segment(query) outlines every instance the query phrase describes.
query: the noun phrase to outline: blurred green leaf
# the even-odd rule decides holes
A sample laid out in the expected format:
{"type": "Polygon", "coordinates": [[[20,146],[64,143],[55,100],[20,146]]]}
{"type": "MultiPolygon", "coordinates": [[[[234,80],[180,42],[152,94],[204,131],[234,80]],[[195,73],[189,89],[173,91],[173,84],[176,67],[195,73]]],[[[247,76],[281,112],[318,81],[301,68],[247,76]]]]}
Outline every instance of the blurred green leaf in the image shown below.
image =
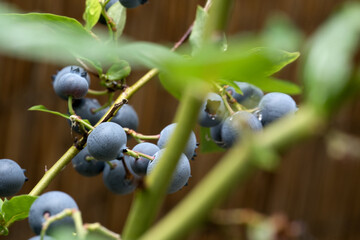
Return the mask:
{"type": "Polygon", "coordinates": [[[221,148],[212,140],[210,132],[210,128],[200,127],[200,151],[203,153],[222,152],[226,150],[222,148],[221,148]]]}
{"type": "Polygon", "coordinates": [[[360,2],[346,3],[343,8],[335,14],[313,35],[306,55],[306,59],[303,65],[303,75],[306,92],[305,93],[307,100],[319,109],[329,110],[333,104],[338,102],[337,98],[341,95],[347,85],[353,70],[353,64],[352,60],[357,50],[359,40],[360,26],[360,2]]]}
{"type": "Polygon", "coordinates": [[[60,112],[49,110],[44,106],[42,105],[38,105],[34,106],[28,109],[30,111],[40,111],[49,113],[59,116],[63,117],[70,120],[70,116],[65,114],[60,113],[60,112]]]}
{"type": "Polygon", "coordinates": [[[192,47],[192,51],[195,52],[203,46],[205,36],[204,35],[204,31],[206,23],[207,17],[208,19],[208,14],[202,7],[198,6],[197,8],[195,21],[193,27],[192,31],[189,38],[189,41],[192,47]]]}
{"type": "Polygon", "coordinates": [[[102,33],[100,29],[97,38],[85,29],[81,24],[74,19],[50,14],[30,13],[28,14],[0,14],[0,52],[10,55],[36,60],[49,60],[56,63],[62,63],[67,64],[80,56],[95,62],[101,62],[103,66],[110,65],[119,58],[126,60],[132,65],[137,66],[141,65],[151,68],[159,66],[159,64],[169,58],[178,58],[178,56],[167,48],[157,44],[142,42],[131,43],[125,42],[119,42],[117,45],[112,42],[103,42],[99,39],[107,39],[107,33],[102,33]]]}
{"type": "Polygon", "coordinates": [[[0,215],[1,213],[2,206],[4,201],[0,198],[0,215]]]}
{"type": "Polygon", "coordinates": [[[293,23],[286,15],[279,13],[273,15],[267,20],[265,28],[262,30],[261,35],[266,46],[269,47],[281,49],[291,52],[299,50],[304,37],[302,33],[293,23]]]}
{"type": "Polygon", "coordinates": [[[97,72],[99,76],[102,75],[103,72],[101,63],[98,61],[94,61],[90,59],[88,59],[80,56],[78,57],[77,58],[77,59],[83,62],[84,62],[84,64],[91,68],[93,70],[97,72]]]}
{"type": "Polygon", "coordinates": [[[27,218],[29,213],[30,208],[32,204],[36,199],[37,197],[26,195],[19,195],[21,196],[16,196],[7,201],[3,203],[2,208],[2,212],[4,216],[4,220],[6,221],[6,226],[8,226],[14,222],[17,221],[27,218]]]}
{"type": "Polygon", "coordinates": [[[248,82],[255,85],[263,90],[263,91],[268,92],[280,92],[292,95],[296,95],[302,93],[302,91],[300,87],[294,83],[288,81],[275,78],[271,77],[266,77],[268,78],[258,79],[254,79],[248,82]]]}
{"type": "Polygon", "coordinates": [[[98,21],[100,17],[102,9],[102,7],[99,1],[100,0],[86,0],[86,4],[85,11],[83,15],[83,18],[85,21],[86,22],[85,27],[87,30],[91,30],[95,25],[98,21]]]}
{"type": "Polygon", "coordinates": [[[121,36],[126,22],[126,8],[118,1],[117,1],[108,9],[107,13],[111,18],[114,22],[116,27],[116,32],[117,38],[121,36]]]}
{"type": "Polygon", "coordinates": [[[106,74],[107,78],[108,79],[113,81],[118,80],[120,80],[126,77],[130,74],[131,70],[130,66],[128,63],[128,62],[122,60],[115,63],[109,68],[106,74]]]}
{"type": "Polygon", "coordinates": [[[161,83],[165,90],[166,90],[177,99],[180,100],[182,95],[182,92],[185,90],[184,85],[178,84],[170,77],[172,76],[162,73],[160,73],[159,76],[160,83],[161,83]]]}

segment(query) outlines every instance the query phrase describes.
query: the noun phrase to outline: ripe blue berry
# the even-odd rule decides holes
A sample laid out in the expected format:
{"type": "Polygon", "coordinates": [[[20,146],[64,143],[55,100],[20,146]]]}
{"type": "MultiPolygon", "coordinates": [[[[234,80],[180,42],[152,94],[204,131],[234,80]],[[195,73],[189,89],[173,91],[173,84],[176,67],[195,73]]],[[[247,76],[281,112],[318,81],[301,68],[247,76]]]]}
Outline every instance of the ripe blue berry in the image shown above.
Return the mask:
{"type": "Polygon", "coordinates": [[[138,6],[147,2],[147,0],[119,0],[122,5],[127,8],[134,8],[138,6]]]}
{"type": "Polygon", "coordinates": [[[22,187],[24,183],[27,179],[24,174],[24,170],[14,161],[9,159],[0,159],[0,197],[6,197],[11,196],[19,192],[22,187]]]}
{"type": "Polygon", "coordinates": [[[213,141],[220,147],[225,148],[225,146],[222,140],[221,133],[222,128],[223,124],[223,122],[219,123],[219,124],[215,126],[210,128],[210,135],[213,141]]]}
{"type": "Polygon", "coordinates": [[[117,158],[121,152],[121,147],[125,145],[127,141],[127,137],[125,132],[121,126],[115,123],[109,122],[103,122],[96,127],[89,135],[87,141],[88,150],[91,156],[98,160],[103,161],[109,161],[117,158]]]}
{"type": "Polygon", "coordinates": [[[259,115],[263,126],[265,126],[270,123],[286,115],[293,114],[297,111],[297,108],[296,103],[289,95],[282,93],[277,92],[273,92],[265,95],[262,99],[259,104],[259,115]]]}
{"type": "Polygon", "coordinates": [[[79,116],[83,119],[87,119],[93,125],[94,125],[100,120],[104,113],[105,112],[101,111],[94,113],[93,110],[95,110],[101,107],[97,99],[87,98],[81,98],[83,99],[78,99],[74,100],[73,104],[73,108],[76,114],[79,116]]]}
{"type": "MultiPolygon", "coordinates": [[[[63,192],[57,191],[51,191],[46,193],[45,193],[38,197],[31,206],[30,208],[28,220],[31,228],[35,234],[40,234],[42,227],[42,225],[45,221],[44,215],[47,214],[51,216],[55,215],[61,212],[65,209],[79,209],[74,199],[67,194],[63,192]]],[[[51,233],[53,231],[57,228],[62,227],[69,227],[73,226],[73,221],[71,217],[67,217],[57,221],[51,224],[47,232],[47,233],[51,233]]]]}
{"type": "MultiPolygon", "coordinates": [[[[175,129],[176,125],[176,122],[165,127],[160,133],[160,137],[157,143],[157,144],[160,149],[165,148],[167,143],[171,137],[171,136],[175,129]]],[[[197,142],[196,141],[196,137],[193,131],[192,131],[189,138],[185,148],[183,152],[186,156],[189,159],[193,158],[195,151],[197,142]]]]}
{"type": "Polygon", "coordinates": [[[111,122],[114,122],[118,124],[123,127],[135,130],[136,131],[138,127],[139,121],[138,116],[136,112],[133,107],[127,104],[124,104],[119,110],[116,114],[111,120],[111,122]]]}
{"type": "Polygon", "coordinates": [[[206,98],[202,106],[198,117],[198,124],[204,127],[211,127],[215,126],[221,122],[225,113],[225,106],[223,100],[220,95],[219,95],[215,93],[209,93],[206,98]]]}
{"type": "MultiPolygon", "coordinates": [[[[135,157],[125,156],[129,158],[130,165],[132,169],[136,174],[141,175],[146,175],[147,168],[149,161],[150,160],[144,157],[140,157],[137,159],[133,158],[135,157]]],[[[147,155],[152,156],[161,149],[156,145],[152,143],[144,142],[136,145],[132,150],[135,151],[146,154],[147,155]]]]}
{"type": "Polygon", "coordinates": [[[236,101],[245,107],[249,109],[257,107],[260,101],[264,94],[261,89],[251,84],[244,82],[235,82],[239,87],[241,90],[243,94],[240,94],[236,92],[234,88],[230,87],[226,90],[229,91],[231,95],[235,98],[236,101]]]}
{"type": "MultiPolygon", "coordinates": [[[[187,183],[189,178],[190,178],[191,174],[190,164],[188,158],[184,155],[186,154],[181,154],[180,158],[178,162],[175,170],[173,174],[172,179],[168,188],[168,193],[173,193],[181,189],[187,183]]],[[[147,170],[147,174],[150,174],[151,172],[156,166],[165,150],[166,149],[161,149],[161,150],[154,154],[154,160],[149,163],[148,166],[147,170]]]]}
{"type": "Polygon", "coordinates": [[[79,66],[71,65],[69,66],[67,66],[60,70],[57,74],[53,76],[54,80],[54,82],[64,75],[64,74],[69,73],[73,73],[78,75],[86,79],[89,85],[90,85],[90,77],[86,70],[79,66]]]}
{"type": "Polygon", "coordinates": [[[127,176],[125,167],[122,161],[116,160],[112,160],[111,162],[115,167],[116,168],[112,168],[107,164],[106,163],[103,173],[103,180],[106,187],[112,192],[116,194],[120,194],[123,195],[128,194],[134,191],[136,187],[135,181],[136,180],[132,178],[128,176],[127,176]]]}
{"type": "Polygon", "coordinates": [[[57,95],[64,99],[67,99],[71,95],[74,99],[78,99],[84,97],[87,93],[89,86],[89,85],[86,79],[82,77],[77,74],[71,73],[65,73],[58,79],[53,82],[53,87],[57,95]]]}
{"type": "Polygon", "coordinates": [[[99,174],[103,171],[105,164],[105,162],[96,160],[95,159],[89,160],[86,159],[86,157],[91,157],[90,153],[88,152],[88,148],[87,146],[79,152],[72,160],[72,164],[75,170],[80,174],[87,177],[95,176],[99,174]]]}
{"type": "Polygon", "coordinates": [[[262,130],[262,125],[260,121],[252,114],[248,112],[244,111],[238,111],[231,116],[229,117],[225,120],[221,129],[221,139],[225,148],[228,148],[232,146],[237,140],[241,139],[242,132],[247,130],[246,129],[254,131],[258,131],[262,130]]]}

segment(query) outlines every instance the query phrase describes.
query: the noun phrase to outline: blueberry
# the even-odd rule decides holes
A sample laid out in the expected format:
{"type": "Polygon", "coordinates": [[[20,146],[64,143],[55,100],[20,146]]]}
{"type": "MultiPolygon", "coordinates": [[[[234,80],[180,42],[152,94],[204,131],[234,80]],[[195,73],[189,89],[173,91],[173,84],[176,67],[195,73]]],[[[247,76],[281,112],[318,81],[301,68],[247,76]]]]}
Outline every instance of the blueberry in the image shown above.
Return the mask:
{"type": "MultiPolygon", "coordinates": [[[[173,174],[172,179],[168,188],[167,192],[169,193],[173,193],[179,190],[184,186],[187,184],[189,178],[191,173],[190,164],[188,158],[184,155],[186,154],[181,154],[180,158],[178,162],[175,170],[173,174]]],[[[154,160],[149,163],[147,170],[147,174],[150,174],[151,172],[156,166],[165,150],[166,149],[161,149],[161,150],[154,154],[154,160]]]]}
{"type": "Polygon", "coordinates": [[[87,177],[95,176],[99,174],[103,171],[105,164],[106,163],[102,161],[98,161],[94,159],[90,160],[86,160],[86,157],[91,157],[90,152],[89,154],[87,146],[79,152],[72,160],[72,164],[75,170],[80,174],[87,177]]]}
{"type": "Polygon", "coordinates": [[[265,95],[262,99],[259,104],[259,115],[263,126],[265,126],[274,121],[286,115],[290,114],[294,114],[297,110],[296,102],[288,95],[283,93],[276,92],[272,92],[265,95]]]}
{"type": "Polygon", "coordinates": [[[100,120],[104,113],[104,111],[100,111],[95,113],[92,111],[101,107],[97,99],[88,98],[84,98],[82,99],[78,99],[74,100],[73,104],[73,108],[76,114],[79,116],[83,119],[87,119],[93,125],[94,125],[100,120]]]}
{"type": "Polygon", "coordinates": [[[103,122],[96,127],[89,135],[87,141],[88,150],[90,154],[96,159],[102,161],[109,161],[117,158],[121,152],[121,147],[125,145],[127,141],[127,137],[125,132],[121,126],[115,123],[109,122],[103,122]]]}
{"type": "MultiPolygon", "coordinates": [[[[157,143],[157,144],[160,149],[165,148],[167,143],[171,137],[171,136],[174,131],[176,126],[176,122],[165,127],[160,133],[160,137],[157,143]]],[[[183,152],[186,156],[189,159],[193,158],[195,151],[197,142],[196,141],[196,137],[193,131],[192,131],[189,138],[186,146],[183,152]]]]}
{"type": "MultiPolygon", "coordinates": [[[[41,240],[41,236],[39,235],[40,236],[35,236],[27,240],[41,240]]],[[[45,235],[43,239],[44,240],[55,240],[55,239],[49,236],[47,236],[45,235]]]]}
{"type": "Polygon", "coordinates": [[[223,100],[220,95],[219,95],[215,93],[209,93],[205,99],[205,100],[202,106],[198,117],[198,124],[204,127],[211,127],[215,126],[221,122],[223,117],[225,113],[225,106],[223,100]]]}
{"type": "Polygon", "coordinates": [[[148,1],[146,0],[119,0],[122,5],[127,8],[134,8],[142,4],[144,4],[148,1]]]}
{"type": "MultiPolygon", "coordinates": [[[[67,194],[63,192],[57,191],[52,191],[45,193],[38,197],[31,206],[30,208],[28,220],[31,228],[35,234],[40,234],[42,227],[42,225],[45,221],[44,215],[47,214],[50,216],[53,216],[61,212],[65,209],[78,209],[77,205],[73,198],[67,194]]],[[[73,226],[73,220],[70,216],[65,218],[57,221],[51,224],[48,229],[47,233],[51,235],[51,232],[58,228],[73,226]]]]}
{"type": "Polygon", "coordinates": [[[87,93],[89,86],[89,85],[85,78],[84,78],[77,74],[71,73],[65,73],[58,79],[53,82],[53,87],[57,95],[64,99],[67,99],[71,95],[74,99],[78,99],[84,97],[87,93]]]}
{"type": "MultiPolygon", "coordinates": [[[[130,160],[129,159],[130,165],[131,167],[134,172],[139,175],[145,175],[149,161],[150,160],[144,157],[141,157],[137,159],[134,158],[129,156],[130,160]]],[[[156,145],[152,143],[144,142],[136,145],[132,150],[143,153],[147,155],[152,156],[161,149],[156,145]]]]}
{"type": "Polygon", "coordinates": [[[86,70],[79,66],[71,65],[65,67],[59,71],[58,72],[57,74],[53,76],[54,80],[54,82],[64,75],[64,74],[69,73],[74,73],[86,79],[89,85],[90,85],[90,77],[86,70]]]}
{"type": "Polygon", "coordinates": [[[103,180],[106,187],[112,192],[116,194],[120,194],[123,195],[128,194],[134,191],[136,187],[136,186],[135,182],[133,178],[127,178],[126,170],[124,165],[122,161],[117,160],[113,160],[112,159],[111,164],[115,165],[115,168],[109,168],[111,167],[107,164],[106,163],[103,173],[103,180]]]}
{"type": "Polygon", "coordinates": [[[249,109],[257,107],[260,101],[264,94],[261,89],[251,84],[244,82],[235,82],[239,87],[241,90],[243,94],[240,94],[236,92],[234,88],[230,87],[226,90],[229,91],[238,103],[249,109]]]}
{"type": "Polygon", "coordinates": [[[223,147],[224,148],[225,146],[223,140],[222,142],[221,132],[223,124],[223,122],[219,123],[219,124],[215,126],[210,128],[210,135],[213,140],[219,147],[223,147]]]}
{"type": "Polygon", "coordinates": [[[11,196],[19,192],[27,178],[25,177],[23,169],[14,161],[9,159],[0,159],[0,197],[6,197],[11,196]]]}
{"type": "Polygon", "coordinates": [[[118,124],[123,127],[135,130],[136,131],[137,130],[139,121],[138,116],[136,112],[133,107],[127,104],[124,104],[119,110],[115,116],[111,119],[111,122],[114,122],[118,124]]]}
{"type": "Polygon", "coordinates": [[[258,131],[262,130],[262,125],[255,115],[245,111],[238,111],[231,116],[227,118],[224,122],[222,126],[221,133],[221,139],[225,148],[228,148],[232,146],[237,140],[241,139],[242,132],[247,129],[254,131],[258,131]]]}

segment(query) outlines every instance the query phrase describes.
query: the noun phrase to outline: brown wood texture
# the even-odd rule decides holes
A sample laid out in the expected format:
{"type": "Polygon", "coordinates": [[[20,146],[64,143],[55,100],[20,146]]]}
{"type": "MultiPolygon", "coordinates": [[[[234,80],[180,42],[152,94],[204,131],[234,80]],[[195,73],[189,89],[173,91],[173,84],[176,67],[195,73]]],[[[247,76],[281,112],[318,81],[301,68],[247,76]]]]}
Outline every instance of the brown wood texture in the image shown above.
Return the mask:
{"type": "MultiPolygon", "coordinates": [[[[285,213],[289,219],[301,222],[306,233],[302,239],[337,240],[351,240],[360,239],[360,160],[348,155],[336,161],[327,154],[326,136],[319,136],[308,140],[293,147],[281,155],[282,161],[277,170],[273,172],[259,171],[233,192],[221,206],[221,208],[252,208],[264,214],[285,213]]],[[[26,111],[32,105],[43,104],[50,109],[66,112],[66,103],[54,95],[50,78],[61,66],[45,63],[34,62],[0,56],[0,158],[9,158],[19,162],[22,167],[27,169],[28,182],[24,186],[20,193],[27,194],[43,175],[46,168],[50,168],[72,143],[73,139],[67,122],[55,116],[44,113],[26,111]]],[[[67,166],[46,190],[61,190],[73,196],[82,211],[85,222],[99,222],[113,231],[121,232],[129,210],[133,196],[118,196],[109,192],[103,185],[101,176],[90,178],[82,177],[73,170],[72,166],[67,166]]],[[[267,17],[275,11],[281,11],[288,15],[306,35],[310,35],[343,1],[337,0],[277,0],[271,1],[251,0],[236,0],[230,22],[229,33],[237,33],[245,31],[258,31],[264,24],[267,17]]],[[[180,1],[158,0],[149,0],[148,4],[128,11],[128,20],[124,34],[134,39],[168,44],[177,41],[186,30],[194,18],[196,5],[205,1],[185,0],[180,1]]],[[[154,79],[134,96],[130,101],[138,113],[140,121],[139,132],[147,134],[155,134],[172,121],[178,102],[161,87],[158,81],[154,79]]],[[[40,0],[7,0],[25,12],[33,11],[53,13],[73,17],[81,21],[85,1],[54,0],[50,1],[40,0]]],[[[187,187],[177,193],[168,196],[159,215],[161,217],[180,201],[203,177],[216,163],[222,154],[199,154],[195,161],[191,161],[192,176],[187,187]]],[[[359,137],[360,133],[360,101],[351,101],[340,109],[331,123],[331,127],[359,137]]],[[[188,239],[240,239],[239,227],[235,226],[222,227],[207,223],[190,235],[188,239]]],[[[33,235],[25,220],[11,226],[9,236],[0,238],[18,240],[27,239],[33,235]]],[[[282,72],[280,76],[298,83],[302,80],[296,77],[296,63],[282,72]]],[[[130,83],[136,81],[144,71],[138,71],[133,73],[129,79],[130,83]]],[[[91,84],[96,85],[96,79],[91,84]]]]}

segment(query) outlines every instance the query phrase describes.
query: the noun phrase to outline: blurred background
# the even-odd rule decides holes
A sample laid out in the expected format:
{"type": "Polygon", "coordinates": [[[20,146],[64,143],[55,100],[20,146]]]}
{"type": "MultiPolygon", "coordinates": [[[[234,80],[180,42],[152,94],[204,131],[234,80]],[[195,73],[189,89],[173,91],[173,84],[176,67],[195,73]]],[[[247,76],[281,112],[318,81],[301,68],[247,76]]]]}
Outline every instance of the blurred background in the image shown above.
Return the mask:
{"type": "MultiPolygon", "coordinates": [[[[260,213],[264,218],[271,216],[270,221],[279,228],[279,239],[317,239],[321,240],[340,239],[345,240],[360,239],[360,113],[360,101],[356,99],[348,102],[337,111],[330,124],[336,131],[309,139],[281,153],[282,161],[277,170],[273,172],[258,171],[243,184],[234,190],[219,207],[219,209],[254,209],[257,213],[245,211],[243,215],[250,217],[260,213]]],[[[67,120],[45,113],[26,111],[31,106],[41,104],[52,110],[66,112],[67,103],[54,94],[51,83],[51,76],[64,66],[22,60],[0,55],[0,158],[9,158],[16,161],[27,170],[26,174],[29,179],[19,194],[28,193],[43,175],[72,144],[73,138],[67,120]]],[[[271,1],[253,0],[236,0],[234,6],[228,30],[229,35],[244,32],[258,32],[265,26],[267,18],[276,12],[286,14],[307,38],[344,1],[336,0],[275,0],[271,1]]],[[[121,196],[112,194],[103,185],[101,176],[88,178],[78,175],[70,164],[50,185],[47,190],[61,190],[71,195],[77,201],[86,223],[98,222],[116,232],[121,232],[134,195],[121,196]]],[[[135,9],[129,9],[124,34],[135,40],[148,41],[168,44],[177,42],[193,21],[197,4],[204,5],[205,1],[189,0],[176,1],[160,0],[150,0],[147,4],[135,9]]],[[[136,94],[130,101],[139,115],[140,123],[138,131],[145,134],[157,134],[167,125],[172,122],[178,102],[162,88],[158,80],[154,79],[136,94]]],[[[5,0],[25,12],[46,12],[75,18],[82,22],[82,15],[86,1],[52,0],[5,0]]],[[[168,196],[159,214],[159,219],[181,200],[219,160],[223,153],[209,154],[198,153],[198,157],[191,162],[192,176],[187,187],[176,193],[168,196]]],[[[189,235],[188,239],[240,239],[244,234],[244,228],[238,224],[221,220],[226,211],[220,211],[200,228],[189,235]]],[[[26,220],[15,223],[10,229],[10,235],[0,239],[22,240],[33,236],[26,220]]],[[[301,80],[297,75],[299,60],[284,69],[278,76],[301,85],[301,80]]],[[[146,70],[133,71],[128,80],[129,84],[135,82],[146,70]]],[[[296,101],[301,104],[301,97],[295,96],[296,101]]],[[[95,89],[96,81],[93,77],[92,85],[95,89]]]]}

